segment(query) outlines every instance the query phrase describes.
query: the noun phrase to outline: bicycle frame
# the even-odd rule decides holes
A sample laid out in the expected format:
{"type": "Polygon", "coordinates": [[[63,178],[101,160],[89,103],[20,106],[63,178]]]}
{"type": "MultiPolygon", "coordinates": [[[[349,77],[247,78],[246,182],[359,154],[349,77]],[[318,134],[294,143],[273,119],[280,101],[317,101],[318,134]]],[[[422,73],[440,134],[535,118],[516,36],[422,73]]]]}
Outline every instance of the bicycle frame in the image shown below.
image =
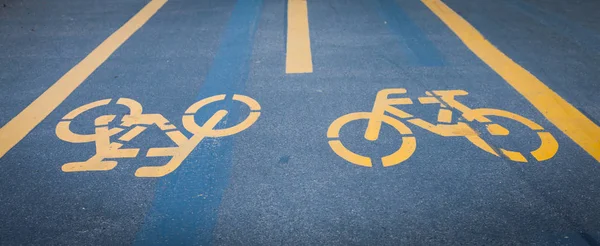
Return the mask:
{"type": "Polygon", "coordinates": [[[378,139],[383,116],[387,112],[390,114],[402,119],[409,119],[407,121],[426,130],[442,136],[461,136],[478,135],[473,129],[463,122],[459,122],[455,124],[450,124],[452,121],[452,110],[448,109],[448,106],[455,109],[470,117],[464,117],[472,120],[475,119],[481,122],[490,122],[490,120],[480,115],[473,114],[470,108],[457,101],[454,97],[469,94],[465,91],[459,90],[440,91],[426,92],[427,97],[419,97],[418,100],[421,104],[440,104],[440,109],[438,113],[437,125],[418,118],[414,118],[414,116],[393,106],[400,105],[414,104],[410,98],[389,98],[390,95],[406,93],[406,89],[400,88],[386,89],[379,92],[376,97],[372,112],[372,116],[369,122],[365,135],[366,140],[374,141],[378,139]]]}
{"type": "MultiPolygon", "coordinates": [[[[472,143],[483,150],[498,157],[499,155],[487,142],[480,137],[474,129],[464,122],[458,122],[452,125],[452,111],[448,107],[453,108],[461,112],[463,117],[468,121],[491,122],[488,118],[477,114],[472,109],[457,101],[454,97],[466,95],[469,93],[463,90],[453,90],[426,92],[427,96],[417,98],[421,104],[440,104],[440,108],[438,115],[437,124],[433,124],[422,119],[416,118],[412,115],[393,106],[402,105],[414,104],[410,98],[390,98],[390,95],[406,94],[407,90],[403,88],[383,89],[377,94],[370,119],[364,136],[366,140],[374,141],[378,139],[383,118],[386,112],[401,119],[407,119],[407,121],[421,128],[441,136],[448,137],[465,137],[472,143]]],[[[509,131],[502,126],[495,124],[491,124],[488,128],[493,135],[507,135],[509,131]]]]}

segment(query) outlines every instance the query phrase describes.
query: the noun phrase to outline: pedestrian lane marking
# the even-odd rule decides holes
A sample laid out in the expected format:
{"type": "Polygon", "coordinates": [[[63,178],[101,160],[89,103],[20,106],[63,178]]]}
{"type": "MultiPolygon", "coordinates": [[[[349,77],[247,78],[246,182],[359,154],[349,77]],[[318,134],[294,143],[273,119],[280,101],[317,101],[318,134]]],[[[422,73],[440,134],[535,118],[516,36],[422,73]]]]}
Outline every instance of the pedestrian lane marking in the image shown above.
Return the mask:
{"type": "Polygon", "coordinates": [[[103,63],[127,40],[153,16],[168,0],[152,0],[134,16],[105,40],[81,61],[65,74],[56,82],[35,100],[16,116],[3,126],[0,130],[0,159],[19,142],[54,110],[103,63]]]}
{"type": "Polygon", "coordinates": [[[459,38],[465,45],[515,89],[522,95],[552,123],[566,135],[593,157],[600,163],[600,127],[546,85],[527,70],[519,65],[498,49],[492,44],[474,27],[449,7],[440,0],[420,0],[446,24],[459,38]]]}
{"type": "Polygon", "coordinates": [[[312,57],[310,43],[308,12],[307,0],[288,0],[287,21],[287,34],[286,57],[286,73],[290,74],[297,73],[312,73],[313,71],[312,57]]]}

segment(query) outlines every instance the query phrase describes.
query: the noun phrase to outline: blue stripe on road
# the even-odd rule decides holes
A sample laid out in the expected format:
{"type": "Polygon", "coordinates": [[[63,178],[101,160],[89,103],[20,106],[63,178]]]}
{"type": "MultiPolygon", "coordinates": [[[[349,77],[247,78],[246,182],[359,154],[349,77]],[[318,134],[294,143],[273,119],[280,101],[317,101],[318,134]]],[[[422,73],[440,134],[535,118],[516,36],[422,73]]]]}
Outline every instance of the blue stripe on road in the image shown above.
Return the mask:
{"type": "MultiPolygon", "coordinates": [[[[213,230],[215,226],[222,195],[228,184],[232,162],[233,138],[231,136],[220,138],[207,138],[199,146],[183,163],[180,168],[159,180],[153,206],[147,215],[146,220],[136,237],[135,245],[164,245],[168,244],[187,245],[207,245],[211,243],[213,230]]],[[[220,94],[227,94],[229,98],[235,93],[239,94],[243,92],[249,71],[254,36],[263,0],[239,0],[236,4],[221,40],[221,44],[199,94],[198,99],[220,94]]],[[[240,112],[240,108],[228,103],[225,107],[229,112],[227,119],[217,128],[223,128],[230,124],[235,124],[240,112]]],[[[204,122],[217,110],[203,110],[196,116],[197,122],[204,122]]],[[[219,109],[224,109],[222,104],[219,109]]]]}
{"type": "Polygon", "coordinates": [[[408,16],[394,0],[379,0],[380,12],[388,27],[395,33],[400,36],[410,51],[408,55],[410,60],[422,66],[440,66],[444,65],[444,59],[443,57],[437,48],[427,37],[422,31],[408,16]]]}

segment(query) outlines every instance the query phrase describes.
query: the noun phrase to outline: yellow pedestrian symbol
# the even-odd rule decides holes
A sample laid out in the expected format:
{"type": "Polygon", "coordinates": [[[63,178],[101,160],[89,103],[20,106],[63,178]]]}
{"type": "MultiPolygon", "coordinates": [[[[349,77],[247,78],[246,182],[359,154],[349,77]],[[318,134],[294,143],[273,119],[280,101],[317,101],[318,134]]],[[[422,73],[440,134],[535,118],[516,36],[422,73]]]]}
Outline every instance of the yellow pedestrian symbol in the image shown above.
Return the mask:
{"type": "Polygon", "coordinates": [[[184,128],[193,135],[189,139],[173,125],[162,114],[142,114],[142,105],[134,100],[126,98],[117,99],[116,104],[126,106],[130,111],[122,117],[119,126],[110,128],[108,124],[115,120],[116,115],[103,115],[96,118],[94,122],[95,126],[95,132],[91,134],[79,134],[71,131],[70,124],[75,117],[91,109],[108,105],[113,99],[105,99],[86,104],[72,111],[63,117],[56,127],[56,133],[59,138],[65,141],[75,143],[83,143],[94,142],[96,147],[96,154],[86,161],[66,163],[62,167],[63,172],[97,171],[107,171],[116,167],[117,161],[105,159],[134,158],[139,155],[139,148],[122,148],[124,142],[128,142],[140,134],[151,125],[155,125],[164,132],[177,146],[171,147],[150,148],[146,153],[146,157],[172,157],[164,166],[145,166],[137,169],[135,176],[140,177],[161,177],[170,173],[179,167],[182,162],[205,137],[221,137],[236,134],[246,129],[256,122],[260,115],[260,104],[251,98],[243,95],[234,94],[232,99],[247,105],[251,111],[246,119],[234,126],[222,129],[215,129],[216,125],[228,114],[228,110],[220,110],[215,113],[202,125],[198,125],[195,121],[194,116],[199,109],[211,103],[226,100],[226,95],[222,94],[203,99],[190,106],[185,112],[182,118],[184,128]],[[111,142],[111,136],[122,133],[116,142],[111,142]]]}
{"type": "Polygon", "coordinates": [[[542,127],[536,123],[524,117],[514,113],[498,109],[488,108],[480,108],[472,109],[457,101],[454,97],[468,95],[465,90],[441,90],[426,92],[426,96],[417,98],[420,104],[440,104],[437,121],[435,124],[423,120],[395,107],[397,105],[414,104],[410,98],[390,98],[390,95],[403,94],[407,92],[405,88],[393,88],[379,91],[377,95],[371,112],[356,112],[344,115],[335,120],[329,127],[327,134],[330,146],[335,153],[349,162],[360,166],[373,167],[371,158],[353,152],[345,147],[339,139],[340,131],[345,124],[358,120],[369,120],[364,136],[368,140],[373,141],[378,140],[382,123],[392,126],[402,137],[402,143],[398,150],[389,155],[382,157],[382,165],[386,167],[396,165],[408,159],[414,152],[416,148],[416,137],[403,121],[407,122],[438,135],[446,137],[464,137],[476,146],[485,151],[498,157],[502,155],[513,161],[522,162],[527,162],[527,159],[523,153],[501,148],[495,148],[482,139],[479,134],[467,123],[475,121],[484,124],[491,136],[505,136],[509,134],[509,130],[499,124],[493,122],[486,116],[496,116],[514,120],[534,131],[541,140],[540,146],[529,153],[538,161],[543,161],[552,158],[558,150],[558,144],[554,137],[542,127]],[[460,112],[463,120],[453,124],[452,119],[453,110],[460,112]]]}

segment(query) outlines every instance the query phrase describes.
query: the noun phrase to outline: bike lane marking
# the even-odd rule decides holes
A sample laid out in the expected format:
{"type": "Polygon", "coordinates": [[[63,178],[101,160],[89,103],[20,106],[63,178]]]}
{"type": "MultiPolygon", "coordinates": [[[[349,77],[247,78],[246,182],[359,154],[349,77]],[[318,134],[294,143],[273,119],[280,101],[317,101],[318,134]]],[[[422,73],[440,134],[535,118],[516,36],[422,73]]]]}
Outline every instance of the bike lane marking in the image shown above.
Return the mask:
{"type": "Polygon", "coordinates": [[[168,0],[152,0],[134,16],[98,46],[80,62],[65,74],[56,82],[23,110],[0,129],[0,158],[2,157],[19,142],[53,111],[102,64],[127,40],[153,16],[168,0]]]}
{"type": "Polygon", "coordinates": [[[287,19],[287,34],[286,57],[286,73],[290,74],[295,73],[312,73],[313,71],[312,57],[310,43],[308,11],[307,0],[288,0],[287,19]]]}
{"type": "MultiPolygon", "coordinates": [[[[219,208],[223,194],[228,185],[232,166],[232,159],[234,139],[229,137],[205,139],[186,159],[182,164],[188,166],[185,170],[181,168],[162,178],[158,182],[153,204],[136,236],[134,244],[139,245],[162,245],[176,242],[183,245],[206,245],[211,243],[213,231],[216,224],[219,208]]],[[[210,69],[199,91],[198,100],[218,94],[226,94],[228,104],[224,107],[212,109],[220,110],[224,109],[228,111],[226,120],[219,122],[217,129],[227,128],[233,126],[240,114],[239,105],[231,103],[233,94],[242,94],[249,72],[254,36],[262,8],[262,0],[238,0],[235,4],[229,21],[221,38],[221,43],[210,69]]],[[[202,122],[212,116],[210,110],[195,114],[195,122],[202,122]]]]}
{"type": "Polygon", "coordinates": [[[474,27],[440,0],[420,0],[451,29],[468,48],[491,68],[524,97],[552,123],[582,148],[595,159],[600,163],[600,127],[560,96],[527,70],[519,65],[499,50],[492,44],[474,27]]]}
{"type": "Polygon", "coordinates": [[[135,173],[136,177],[162,177],[177,169],[180,165],[205,137],[222,137],[232,135],[240,132],[251,126],[258,118],[260,114],[260,104],[251,98],[241,95],[233,95],[232,99],[247,105],[252,112],[247,118],[237,125],[224,129],[213,129],[228,114],[227,110],[219,110],[213,115],[201,126],[196,123],[194,118],[197,111],[209,104],[227,99],[226,95],[222,94],[205,98],[191,105],[186,111],[182,119],[184,128],[193,135],[188,138],[165,118],[162,114],[142,113],[143,109],[141,104],[133,99],[120,98],[115,103],[129,108],[129,113],[121,117],[121,124],[117,127],[111,128],[108,124],[114,121],[117,115],[101,115],[94,120],[95,126],[95,134],[80,134],[72,132],[70,126],[73,119],[86,111],[109,104],[112,99],[105,99],[89,103],[73,110],[62,118],[58,124],[55,131],[58,138],[66,142],[77,143],[95,142],[97,152],[92,157],[85,161],[69,162],[62,166],[62,172],[101,171],[106,171],[114,169],[118,162],[113,159],[126,158],[135,158],[139,156],[140,148],[122,148],[125,142],[129,142],[143,132],[150,126],[154,125],[164,132],[177,146],[173,147],[156,147],[148,149],[146,157],[170,157],[169,161],[161,166],[144,166],[137,169],[135,173]],[[117,141],[111,142],[111,137],[118,134],[122,134],[117,141]]]}
{"type": "Polygon", "coordinates": [[[372,163],[369,157],[357,154],[346,148],[340,141],[339,137],[340,129],[349,122],[361,119],[368,120],[368,125],[364,135],[365,140],[375,141],[379,138],[382,123],[386,123],[396,129],[402,136],[403,143],[397,151],[381,159],[384,167],[397,165],[406,160],[416,151],[416,140],[413,133],[407,125],[398,119],[404,119],[406,122],[443,137],[464,137],[479,148],[493,155],[500,157],[500,153],[512,161],[521,162],[529,162],[522,152],[509,150],[499,147],[492,146],[483,139],[480,133],[470,126],[468,122],[477,122],[486,126],[487,132],[493,136],[507,136],[510,131],[485,116],[496,116],[514,120],[524,125],[535,132],[541,140],[541,146],[529,153],[538,161],[544,161],[552,158],[558,150],[558,144],[554,137],[541,126],[523,116],[499,109],[485,108],[479,108],[473,109],[459,102],[455,97],[469,95],[466,90],[436,90],[424,93],[428,96],[417,98],[420,104],[439,104],[438,121],[433,123],[415,116],[404,111],[395,106],[413,104],[413,100],[409,98],[396,96],[407,93],[406,88],[387,88],[378,92],[371,112],[353,112],[340,117],[332,122],[327,132],[330,146],[335,153],[349,162],[362,166],[372,167],[372,163]],[[452,111],[446,108],[452,108],[457,111],[461,112],[461,117],[465,119],[452,124],[452,111]]]}

